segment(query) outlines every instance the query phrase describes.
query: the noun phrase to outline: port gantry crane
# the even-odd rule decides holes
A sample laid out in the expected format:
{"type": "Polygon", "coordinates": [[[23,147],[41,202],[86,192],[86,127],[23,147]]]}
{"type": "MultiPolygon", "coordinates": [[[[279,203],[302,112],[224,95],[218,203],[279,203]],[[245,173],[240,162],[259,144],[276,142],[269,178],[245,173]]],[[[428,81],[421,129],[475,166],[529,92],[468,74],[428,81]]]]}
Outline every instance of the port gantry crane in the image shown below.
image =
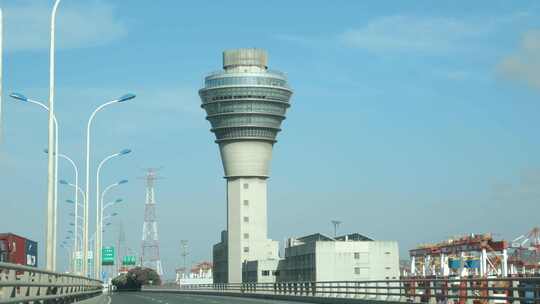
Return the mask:
{"type": "Polygon", "coordinates": [[[540,273],[540,227],[534,227],[529,232],[514,239],[511,243],[512,252],[509,259],[510,269],[510,274],[515,275],[519,274],[524,275],[530,274],[532,275],[540,273]]]}
{"type": "Polygon", "coordinates": [[[508,276],[508,244],[505,240],[497,241],[492,238],[491,234],[472,234],[469,235],[457,237],[435,244],[422,245],[417,248],[410,250],[411,264],[411,276],[432,277],[444,277],[455,276],[459,277],[468,276],[478,276],[485,277],[494,275],[497,276],[508,276]]]}

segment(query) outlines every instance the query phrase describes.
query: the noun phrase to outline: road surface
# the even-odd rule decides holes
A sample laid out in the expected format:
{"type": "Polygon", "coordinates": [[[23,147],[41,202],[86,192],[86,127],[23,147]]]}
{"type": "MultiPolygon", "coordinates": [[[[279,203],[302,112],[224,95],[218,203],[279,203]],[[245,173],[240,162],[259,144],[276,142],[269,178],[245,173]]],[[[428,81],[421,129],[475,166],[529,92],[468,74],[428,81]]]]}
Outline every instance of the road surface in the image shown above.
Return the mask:
{"type": "Polygon", "coordinates": [[[176,303],[187,304],[293,304],[297,304],[300,302],[273,301],[271,300],[253,299],[234,297],[203,296],[201,295],[190,295],[170,293],[155,293],[133,292],[128,292],[124,293],[116,293],[110,296],[111,300],[111,304],[141,304],[145,303],[160,304],[172,304],[176,303]]]}

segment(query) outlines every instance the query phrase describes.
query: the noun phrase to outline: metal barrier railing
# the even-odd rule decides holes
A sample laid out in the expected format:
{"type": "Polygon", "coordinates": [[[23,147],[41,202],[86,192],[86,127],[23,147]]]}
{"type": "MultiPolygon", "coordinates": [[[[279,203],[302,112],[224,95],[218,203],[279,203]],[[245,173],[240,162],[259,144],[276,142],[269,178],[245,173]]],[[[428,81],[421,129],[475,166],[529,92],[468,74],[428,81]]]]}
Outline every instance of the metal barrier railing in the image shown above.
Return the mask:
{"type": "Polygon", "coordinates": [[[96,296],[102,293],[102,282],[84,277],[41,270],[33,267],[4,263],[0,263],[0,304],[9,303],[70,303],[96,296]]]}
{"type": "Polygon", "coordinates": [[[365,281],[306,282],[251,283],[229,284],[220,284],[169,286],[163,286],[159,288],[146,288],[142,290],[153,291],[189,291],[220,293],[225,294],[229,293],[279,295],[286,296],[320,297],[335,298],[346,298],[362,300],[373,300],[397,302],[430,303],[475,304],[493,303],[498,304],[512,304],[517,303],[540,304],[540,277],[538,278],[496,278],[492,279],[480,278],[454,279],[431,279],[421,278],[397,280],[365,281]]]}

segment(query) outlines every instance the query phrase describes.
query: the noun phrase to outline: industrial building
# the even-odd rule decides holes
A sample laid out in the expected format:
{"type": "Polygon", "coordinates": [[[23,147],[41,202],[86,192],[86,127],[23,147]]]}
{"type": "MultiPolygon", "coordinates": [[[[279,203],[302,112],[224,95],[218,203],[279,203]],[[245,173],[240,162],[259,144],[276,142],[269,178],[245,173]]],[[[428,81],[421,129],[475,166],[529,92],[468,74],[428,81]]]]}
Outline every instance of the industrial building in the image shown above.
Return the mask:
{"type": "Polygon", "coordinates": [[[213,277],[212,270],[213,266],[212,263],[205,261],[197,264],[189,270],[184,268],[180,268],[176,269],[176,283],[181,286],[186,285],[213,284],[213,277]]]}
{"type": "Polygon", "coordinates": [[[222,231],[221,235],[221,239],[219,243],[215,244],[213,247],[213,262],[214,266],[213,271],[213,283],[226,283],[228,280],[228,261],[227,238],[227,231],[222,231]]]}
{"type": "Polygon", "coordinates": [[[253,261],[245,262],[243,266],[244,274],[244,282],[257,282],[262,283],[300,281],[355,281],[399,279],[399,253],[397,241],[376,241],[357,233],[342,236],[333,238],[319,233],[297,238],[288,239],[285,249],[285,255],[284,259],[253,261]]]}
{"type": "Polygon", "coordinates": [[[221,243],[214,247],[216,275],[215,282],[242,283],[242,262],[247,261],[273,259],[278,259],[278,243],[267,238],[267,182],[273,146],[285,115],[292,92],[288,85],[286,76],[282,73],[268,70],[267,53],[260,49],[235,49],[223,52],[223,70],[209,75],[205,77],[205,86],[199,92],[204,109],[220,150],[227,186],[227,237],[222,239],[221,243]]]}
{"type": "Polygon", "coordinates": [[[508,242],[501,240],[500,241],[494,240],[491,234],[471,234],[469,235],[455,237],[436,244],[423,244],[414,249],[410,250],[411,263],[409,276],[434,277],[446,277],[450,276],[455,277],[480,276],[484,277],[489,276],[508,276],[508,242]]]}

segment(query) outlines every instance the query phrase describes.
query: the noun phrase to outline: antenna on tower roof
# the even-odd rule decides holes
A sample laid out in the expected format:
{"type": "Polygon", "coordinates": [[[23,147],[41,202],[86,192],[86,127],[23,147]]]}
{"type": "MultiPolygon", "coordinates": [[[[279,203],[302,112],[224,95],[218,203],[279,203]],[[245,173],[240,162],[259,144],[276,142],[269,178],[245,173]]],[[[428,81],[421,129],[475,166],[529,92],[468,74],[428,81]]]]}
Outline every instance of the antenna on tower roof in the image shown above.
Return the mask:
{"type": "Polygon", "coordinates": [[[331,223],[333,224],[334,228],[334,237],[337,237],[337,233],[339,226],[344,222],[337,220],[332,220],[331,223]]]}

